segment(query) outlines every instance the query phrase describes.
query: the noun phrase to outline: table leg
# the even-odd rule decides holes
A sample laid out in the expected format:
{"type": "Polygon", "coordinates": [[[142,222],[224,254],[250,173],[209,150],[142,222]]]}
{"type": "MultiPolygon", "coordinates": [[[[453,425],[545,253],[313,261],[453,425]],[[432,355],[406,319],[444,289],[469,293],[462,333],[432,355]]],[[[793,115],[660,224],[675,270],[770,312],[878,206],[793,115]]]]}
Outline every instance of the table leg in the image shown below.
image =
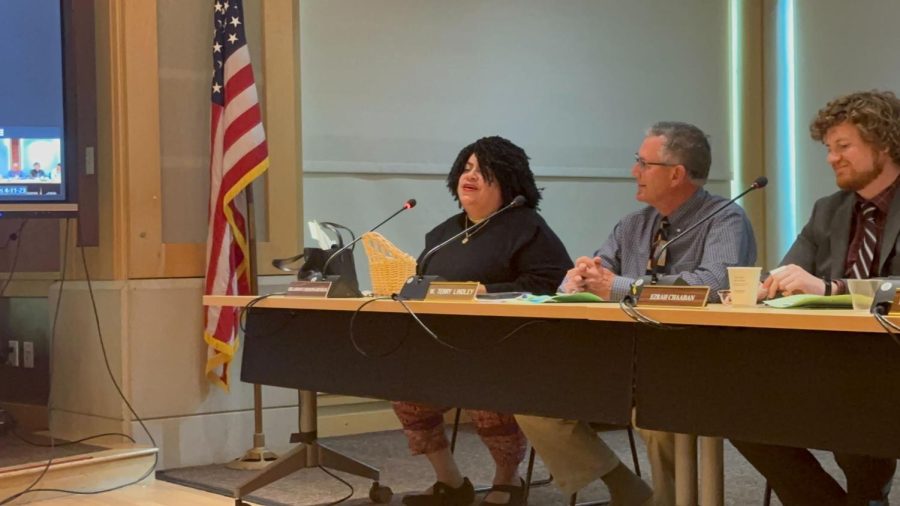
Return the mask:
{"type": "Polygon", "coordinates": [[[724,506],[724,471],[723,467],[724,451],[724,444],[722,438],[710,437],[700,437],[701,469],[701,506],[724,506]]]}
{"type": "Polygon", "coordinates": [[[316,392],[300,391],[300,444],[236,487],[232,495],[238,500],[258,489],[300,469],[321,466],[371,479],[377,483],[379,479],[379,470],[319,444],[317,440],[317,403],[316,392]]]}

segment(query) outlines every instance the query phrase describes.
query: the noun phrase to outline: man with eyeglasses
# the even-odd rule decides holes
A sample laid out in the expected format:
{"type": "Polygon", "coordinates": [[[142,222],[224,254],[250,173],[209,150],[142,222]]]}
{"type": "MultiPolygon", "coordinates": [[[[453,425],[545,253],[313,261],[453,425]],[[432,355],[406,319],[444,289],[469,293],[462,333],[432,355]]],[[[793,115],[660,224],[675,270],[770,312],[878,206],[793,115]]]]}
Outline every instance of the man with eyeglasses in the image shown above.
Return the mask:
{"type": "MultiPolygon", "coordinates": [[[[662,284],[670,284],[679,278],[689,284],[709,286],[712,299],[717,300],[716,291],[727,287],[727,266],[752,266],[756,260],[756,244],[751,225],[742,208],[733,203],[710,220],[659,253],[669,237],[674,236],[720,207],[728,199],[710,194],[704,189],[711,163],[711,151],[707,136],[696,126],[680,122],[659,122],[650,128],[639,149],[631,172],[637,183],[636,199],[648,206],[622,218],[593,257],[579,257],[561,287],[566,292],[589,291],[607,300],[620,300],[627,295],[636,279],[656,271],[662,284]]],[[[638,429],[647,444],[654,486],[652,502],[648,502],[651,492],[645,484],[625,467],[585,422],[519,415],[516,421],[543,459],[558,486],[567,494],[573,493],[600,477],[605,482],[616,506],[645,505],[674,506],[674,434],[638,429]]]]}

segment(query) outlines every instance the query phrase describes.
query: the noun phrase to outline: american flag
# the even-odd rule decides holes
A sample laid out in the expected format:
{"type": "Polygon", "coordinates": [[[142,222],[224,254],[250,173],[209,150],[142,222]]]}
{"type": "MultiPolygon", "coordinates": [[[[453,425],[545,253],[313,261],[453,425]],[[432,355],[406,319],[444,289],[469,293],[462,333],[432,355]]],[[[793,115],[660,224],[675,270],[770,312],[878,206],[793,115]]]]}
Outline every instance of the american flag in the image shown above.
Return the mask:
{"type": "MultiPolygon", "coordinates": [[[[269,167],[268,152],[244,28],[242,0],[214,0],[213,75],[211,89],[211,145],[209,223],[205,293],[209,295],[241,295],[250,293],[249,251],[246,230],[246,198],[242,191],[269,167]]],[[[238,347],[237,333],[238,309],[208,306],[206,310],[204,338],[209,347],[206,374],[210,381],[228,390],[228,366],[238,347]]]]}

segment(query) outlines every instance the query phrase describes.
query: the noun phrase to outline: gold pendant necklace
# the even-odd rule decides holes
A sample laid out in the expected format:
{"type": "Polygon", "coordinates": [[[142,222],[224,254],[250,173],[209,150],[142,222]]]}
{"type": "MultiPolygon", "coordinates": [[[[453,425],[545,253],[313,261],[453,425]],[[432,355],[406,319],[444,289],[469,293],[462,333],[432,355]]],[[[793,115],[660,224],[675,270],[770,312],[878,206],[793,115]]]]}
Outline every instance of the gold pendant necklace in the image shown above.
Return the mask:
{"type": "Polygon", "coordinates": [[[465,235],[461,242],[463,244],[467,244],[470,238],[483,228],[487,221],[485,220],[481,220],[477,221],[468,219],[468,215],[465,215],[465,219],[464,223],[465,225],[464,232],[465,230],[465,235]],[[469,230],[471,229],[475,229],[470,234],[469,230]],[[469,225],[471,222],[471,226],[469,225]]]}

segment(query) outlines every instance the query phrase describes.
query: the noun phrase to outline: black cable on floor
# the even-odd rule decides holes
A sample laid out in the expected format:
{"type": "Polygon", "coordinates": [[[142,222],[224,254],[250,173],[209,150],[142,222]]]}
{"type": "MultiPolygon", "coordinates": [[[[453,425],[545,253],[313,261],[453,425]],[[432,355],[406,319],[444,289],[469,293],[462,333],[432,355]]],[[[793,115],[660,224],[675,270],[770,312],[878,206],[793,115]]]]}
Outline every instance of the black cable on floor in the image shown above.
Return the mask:
{"type": "Polygon", "coordinates": [[[102,437],[115,436],[123,437],[127,439],[132,443],[137,442],[130,436],[123,433],[115,433],[117,432],[99,434],[83,438],[78,440],[52,444],[47,444],[35,442],[30,440],[13,430],[10,432],[19,440],[31,446],[38,447],[64,447],[82,443],[89,440],[98,439],[102,437]]]}
{"type": "MultiPolygon", "coordinates": [[[[103,339],[98,310],[80,232],[80,226],[77,227],[77,235],[85,277],[90,297],[99,342],[107,373],[119,396],[142,428],[153,446],[157,447],[155,440],[144,422],[136,412],[122,391],[111,369],[105,343],[103,339]]],[[[120,485],[90,491],[53,488],[34,488],[48,472],[53,460],[52,455],[56,442],[51,433],[50,440],[50,455],[47,462],[42,471],[28,487],[22,491],[9,496],[0,501],[1,506],[29,493],[46,492],[52,492],[79,495],[94,495],[121,489],[140,482],[152,474],[157,466],[159,457],[158,452],[154,454],[154,461],[147,471],[138,478],[120,485]]],[[[66,219],[65,226],[65,234],[60,285],[50,335],[50,385],[52,390],[52,377],[53,345],[55,341],[55,334],[61,303],[64,283],[66,276],[69,239],[70,219],[66,219]]],[[[50,401],[53,397],[48,394],[48,417],[53,416],[50,401]]],[[[102,435],[96,435],[84,439],[93,439],[102,435]]],[[[129,435],[119,434],[130,439],[129,435]]]]}
{"type": "Polygon", "coordinates": [[[349,488],[349,493],[342,498],[334,502],[328,503],[328,506],[334,506],[338,504],[342,503],[350,499],[355,493],[355,489],[349,482],[338,476],[320,464],[319,466],[316,466],[325,473],[349,488]]]}

